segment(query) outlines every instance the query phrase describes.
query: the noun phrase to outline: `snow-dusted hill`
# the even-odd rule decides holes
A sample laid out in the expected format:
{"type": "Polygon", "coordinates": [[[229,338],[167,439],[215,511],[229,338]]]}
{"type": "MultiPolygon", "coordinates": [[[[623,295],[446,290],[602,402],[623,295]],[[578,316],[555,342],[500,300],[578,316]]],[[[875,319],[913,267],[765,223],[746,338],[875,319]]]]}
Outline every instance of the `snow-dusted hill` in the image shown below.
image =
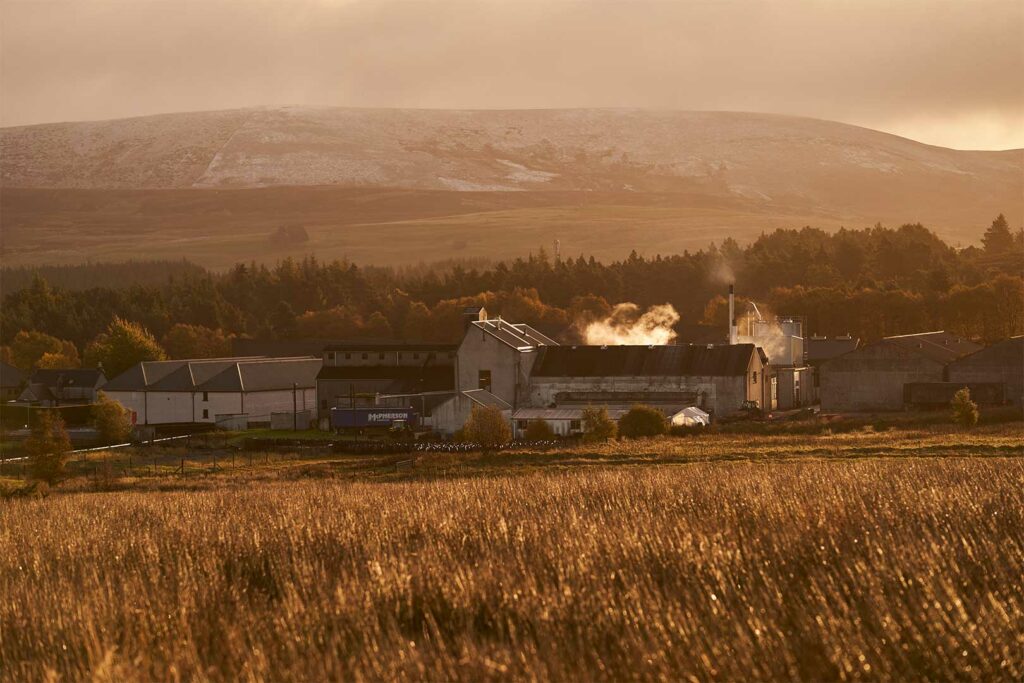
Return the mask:
{"type": "Polygon", "coordinates": [[[551,110],[487,111],[258,108],[232,111],[174,114],[111,121],[40,125],[0,130],[0,177],[5,187],[118,189],[205,188],[330,185],[468,191],[555,190],[693,192],[824,211],[843,211],[883,219],[895,210],[930,211],[937,208],[984,218],[991,208],[1024,195],[1024,152],[959,151],[930,146],[884,133],[828,121],[763,114],[618,110],[551,110]]]}

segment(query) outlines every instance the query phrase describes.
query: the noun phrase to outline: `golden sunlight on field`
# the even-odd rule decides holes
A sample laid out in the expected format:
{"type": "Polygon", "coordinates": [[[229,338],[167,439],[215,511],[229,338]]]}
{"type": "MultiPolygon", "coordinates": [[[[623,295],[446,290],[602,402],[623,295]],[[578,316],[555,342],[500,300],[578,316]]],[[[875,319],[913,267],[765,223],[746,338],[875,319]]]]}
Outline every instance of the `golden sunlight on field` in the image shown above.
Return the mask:
{"type": "Polygon", "coordinates": [[[707,463],[565,471],[413,482],[358,483],[324,479],[191,491],[72,494],[0,503],[0,679],[37,681],[55,673],[64,680],[238,680],[491,679],[517,677],[547,680],[702,679],[820,680],[897,679],[1022,680],[1024,670],[1024,464],[1016,458],[707,463]]]}

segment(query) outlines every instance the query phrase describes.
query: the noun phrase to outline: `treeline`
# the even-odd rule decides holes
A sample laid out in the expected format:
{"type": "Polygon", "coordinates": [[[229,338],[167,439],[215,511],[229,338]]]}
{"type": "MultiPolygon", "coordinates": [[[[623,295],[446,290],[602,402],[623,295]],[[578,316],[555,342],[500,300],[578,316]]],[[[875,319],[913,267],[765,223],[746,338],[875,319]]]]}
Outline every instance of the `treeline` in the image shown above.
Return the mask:
{"type": "Polygon", "coordinates": [[[10,344],[19,331],[39,330],[84,350],[117,317],[140,324],[175,355],[228,349],[230,336],[243,335],[260,338],[396,338],[431,341],[456,341],[461,335],[460,311],[465,305],[482,305],[508,319],[527,322],[565,341],[573,336],[573,322],[606,314],[615,303],[629,301],[643,306],[670,303],[681,313],[682,324],[723,321],[720,298],[729,282],[735,282],[739,294],[778,314],[806,316],[810,334],[851,334],[869,340],[885,335],[943,328],[987,342],[1024,332],[1024,236],[1013,233],[1000,215],[984,233],[983,248],[954,249],[921,225],[841,231],[831,234],[815,229],[777,230],[744,247],[730,239],[697,252],[644,258],[634,253],[624,260],[604,264],[592,258],[554,259],[542,249],[532,256],[479,267],[449,264],[442,268],[390,269],[341,262],[321,263],[312,256],[300,261],[287,259],[273,267],[240,263],[226,273],[176,274],[162,283],[80,289],[53,286],[38,275],[23,289],[5,293],[0,321],[0,343],[10,344]]]}
{"type": "Polygon", "coordinates": [[[98,263],[67,265],[7,267],[0,268],[0,292],[7,294],[30,286],[36,277],[41,277],[54,287],[75,290],[84,290],[98,287],[109,288],[122,288],[133,284],[158,286],[177,278],[198,277],[206,274],[205,268],[182,258],[178,260],[131,261],[114,263],[98,263]]]}

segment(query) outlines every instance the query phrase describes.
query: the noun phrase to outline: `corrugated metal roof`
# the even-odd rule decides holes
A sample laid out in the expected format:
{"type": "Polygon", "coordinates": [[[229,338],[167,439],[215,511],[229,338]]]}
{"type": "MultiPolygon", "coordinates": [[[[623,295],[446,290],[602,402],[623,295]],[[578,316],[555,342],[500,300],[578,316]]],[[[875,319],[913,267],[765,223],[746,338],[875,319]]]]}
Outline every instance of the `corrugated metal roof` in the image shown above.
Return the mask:
{"type": "Polygon", "coordinates": [[[322,362],[320,358],[275,358],[239,362],[230,366],[207,381],[197,385],[195,390],[213,392],[268,391],[290,389],[295,385],[299,388],[315,388],[317,376],[321,368],[322,362]]]}
{"type": "Polygon", "coordinates": [[[525,323],[510,323],[499,318],[480,321],[471,321],[473,325],[506,344],[520,350],[527,350],[543,346],[558,346],[555,341],[525,323]]]}
{"type": "Polygon", "coordinates": [[[894,344],[940,362],[947,362],[982,349],[982,346],[957,335],[943,331],[930,332],[886,337],[881,341],[885,343],[894,344]]]}
{"type": "MultiPolygon", "coordinates": [[[[103,388],[107,391],[136,391],[151,390],[158,383],[173,373],[188,365],[205,364],[231,363],[262,358],[261,356],[244,356],[240,357],[205,359],[191,359],[160,361],[145,361],[138,363],[116,377],[109,380],[103,388]]],[[[186,385],[172,380],[169,386],[178,388],[161,390],[175,391],[182,390],[192,390],[192,385],[185,389],[179,388],[186,385]]],[[[226,366],[222,365],[218,371],[222,371],[226,366]]]]}
{"type": "MultiPolygon", "coordinates": [[[[513,419],[520,420],[581,420],[585,409],[586,408],[522,408],[515,411],[513,415],[513,419]]],[[[629,409],[622,409],[608,408],[609,417],[614,420],[620,419],[629,409]]]]}
{"type": "Polygon", "coordinates": [[[511,409],[512,405],[484,389],[475,389],[461,392],[466,396],[476,403],[483,406],[490,407],[497,407],[503,410],[511,409]]]}
{"type": "Polygon", "coordinates": [[[816,338],[812,337],[805,339],[807,351],[807,356],[808,362],[818,362],[839,356],[854,350],[859,346],[859,339],[849,338],[816,338]]]}
{"type": "Polygon", "coordinates": [[[542,348],[532,371],[532,377],[696,376],[733,376],[745,374],[756,348],[753,344],[705,346],[688,345],[666,346],[559,346],[542,348]]]}

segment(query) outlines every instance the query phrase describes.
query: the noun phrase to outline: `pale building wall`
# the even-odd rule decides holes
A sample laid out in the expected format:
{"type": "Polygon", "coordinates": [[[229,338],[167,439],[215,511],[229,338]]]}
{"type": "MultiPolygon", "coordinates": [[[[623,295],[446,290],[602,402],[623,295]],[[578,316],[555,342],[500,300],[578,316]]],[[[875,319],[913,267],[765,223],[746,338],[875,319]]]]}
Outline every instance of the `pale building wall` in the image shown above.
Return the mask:
{"type": "Polygon", "coordinates": [[[479,384],[479,371],[484,370],[491,370],[491,393],[515,407],[524,406],[524,397],[531,369],[537,357],[536,350],[520,351],[500,341],[487,333],[476,328],[470,328],[460,345],[457,357],[457,388],[461,391],[481,388],[479,384]]]}

